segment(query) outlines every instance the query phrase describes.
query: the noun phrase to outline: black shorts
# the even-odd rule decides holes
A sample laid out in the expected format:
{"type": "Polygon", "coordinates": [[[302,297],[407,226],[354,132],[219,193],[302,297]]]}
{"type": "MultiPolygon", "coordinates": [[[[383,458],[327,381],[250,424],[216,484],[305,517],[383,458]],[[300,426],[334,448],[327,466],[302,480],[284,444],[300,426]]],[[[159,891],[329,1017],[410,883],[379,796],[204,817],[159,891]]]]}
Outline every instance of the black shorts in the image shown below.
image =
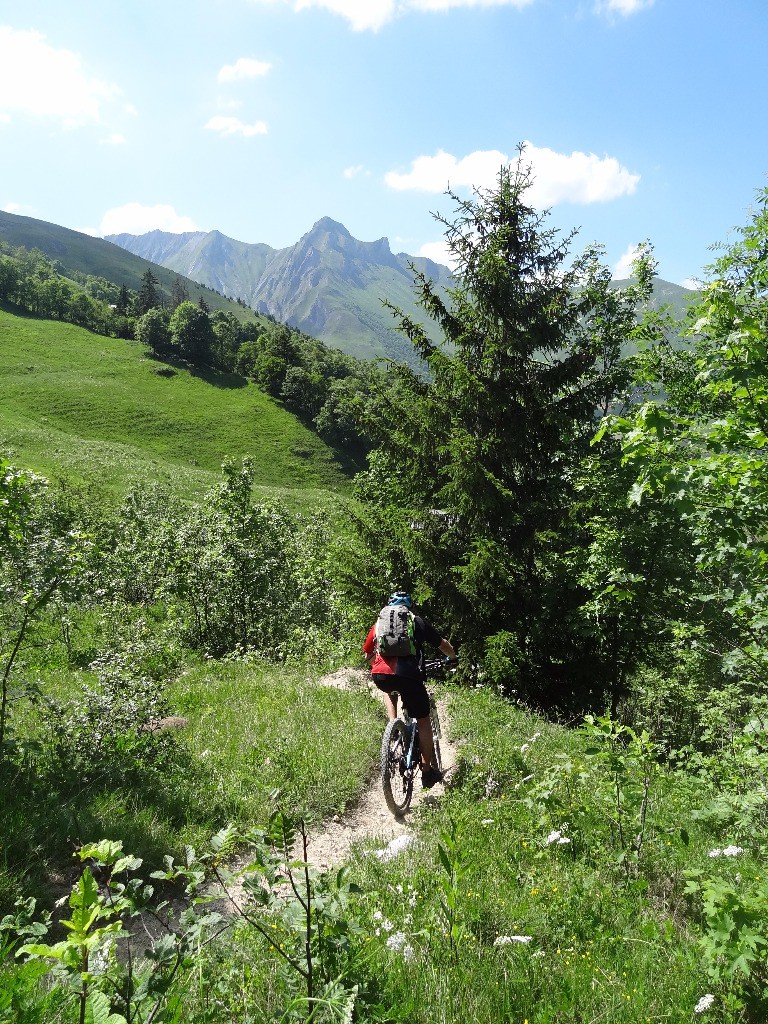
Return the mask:
{"type": "Polygon", "coordinates": [[[391,694],[394,690],[401,695],[403,701],[411,716],[418,719],[428,717],[430,709],[429,696],[424,683],[421,679],[376,673],[372,677],[377,688],[386,693],[391,694]]]}

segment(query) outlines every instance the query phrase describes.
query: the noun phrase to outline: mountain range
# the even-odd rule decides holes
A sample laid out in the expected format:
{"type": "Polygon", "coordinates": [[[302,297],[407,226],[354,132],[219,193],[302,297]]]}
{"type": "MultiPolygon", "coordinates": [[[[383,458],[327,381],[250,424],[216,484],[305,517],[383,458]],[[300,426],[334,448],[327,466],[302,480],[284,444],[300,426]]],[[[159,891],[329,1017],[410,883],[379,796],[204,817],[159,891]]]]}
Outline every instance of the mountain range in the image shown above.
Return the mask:
{"type": "MultiPolygon", "coordinates": [[[[175,234],[155,230],[142,235],[118,234],[102,239],[43,221],[0,211],[0,239],[16,246],[39,249],[59,262],[65,271],[80,271],[137,289],[147,268],[151,268],[168,294],[175,275],[183,277],[193,302],[203,297],[211,308],[230,310],[242,320],[253,309],[300,330],[346,352],[364,358],[383,356],[413,364],[416,360],[411,344],[395,327],[396,320],[382,300],[390,302],[421,323],[435,342],[441,340],[438,330],[415,302],[411,264],[430,278],[441,293],[452,285],[450,269],[423,257],[393,254],[385,237],[369,243],[356,240],[344,226],[328,217],[321,218],[296,244],[279,250],[266,244],[240,242],[217,231],[175,234]]],[[[656,278],[652,305],[669,304],[679,319],[696,293],[681,286],[656,278]]]]}
{"type": "MultiPolygon", "coordinates": [[[[414,358],[410,345],[395,329],[393,315],[381,302],[385,299],[423,322],[426,318],[414,300],[412,265],[425,274],[442,291],[452,284],[450,269],[425,258],[393,253],[385,236],[371,243],[356,240],[342,224],[324,216],[294,245],[278,250],[264,243],[247,243],[227,237],[219,231],[173,234],[157,230],[141,235],[121,234],[107,236],[108,240],[145,259],[164,266],[244,303],[327,343],[359,357],[387,356],[398,359],[414,358]]],[[[433,324],[425,325],[437,341],[439,337],[433,324]]]]}

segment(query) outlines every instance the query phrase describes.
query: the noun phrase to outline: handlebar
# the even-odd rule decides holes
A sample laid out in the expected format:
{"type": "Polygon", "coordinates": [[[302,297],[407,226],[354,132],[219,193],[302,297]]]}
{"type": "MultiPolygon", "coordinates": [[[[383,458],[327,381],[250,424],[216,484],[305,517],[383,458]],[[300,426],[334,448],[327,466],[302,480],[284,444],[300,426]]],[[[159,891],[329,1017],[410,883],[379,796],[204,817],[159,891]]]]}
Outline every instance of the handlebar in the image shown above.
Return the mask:
{"type": "Polygon", "coordinates": [[[433,676],[437,674],[442,674],[449,670],[455,669],[459,661],[458,657],[452,659],[446,656],[436,659],[426,659],[424,662],[424,671],[427,676],[433,676]]]}

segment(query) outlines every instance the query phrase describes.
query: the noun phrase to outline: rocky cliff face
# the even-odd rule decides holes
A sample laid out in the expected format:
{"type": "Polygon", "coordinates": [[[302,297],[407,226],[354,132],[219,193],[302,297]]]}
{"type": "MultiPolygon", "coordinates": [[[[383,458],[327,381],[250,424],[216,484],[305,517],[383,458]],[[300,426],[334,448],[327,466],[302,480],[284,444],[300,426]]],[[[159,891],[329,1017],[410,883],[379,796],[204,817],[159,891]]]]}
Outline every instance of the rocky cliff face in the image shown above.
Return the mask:
{"type": "MultiPolygon", "coordinates": [[[[393,314],[382,305],[385,299],[424,321],[414,301],[409,255],[392,253],[386,237],[369,243],[356,240],[343,225],[327,217],[318,221],[295,245],[278,251],[264,244],[242,243],[217,232],[174,235],[155,231],[139,236],[113,235],[108,239],[131,251],[222,292],[334,346],[363,357],[384,356],[406,359],[413,357],[410,344],[393,329],[393,314]]],[[[450,284],[450,271],[432,261],[416,258],[412,261],[442,288],[450,284]]]]}

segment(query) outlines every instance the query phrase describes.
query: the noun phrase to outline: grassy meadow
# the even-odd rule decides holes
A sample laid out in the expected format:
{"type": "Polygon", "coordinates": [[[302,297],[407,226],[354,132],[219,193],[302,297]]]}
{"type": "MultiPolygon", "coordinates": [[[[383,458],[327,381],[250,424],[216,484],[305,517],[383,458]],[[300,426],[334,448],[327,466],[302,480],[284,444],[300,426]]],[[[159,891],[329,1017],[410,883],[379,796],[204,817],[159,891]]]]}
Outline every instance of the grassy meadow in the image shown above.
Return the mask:
{"type": "Polygon", "coordinates": [[[238,375],[170,367],[148,357],[137,343],[99,336],[73,325],[16,316],[0,309],[0,451],[12,462],[53,478],[66,477],[76,483],[89,483],[117,497],[135,481],[156,480],[167,484],[182,497],[196,496],[216,482],[223,459],[252,457],[259,494],[275,494],[310,508],[322,502],[322,491],[345,488],[347,477],[331,449],[276,402],[238,375]]]}

